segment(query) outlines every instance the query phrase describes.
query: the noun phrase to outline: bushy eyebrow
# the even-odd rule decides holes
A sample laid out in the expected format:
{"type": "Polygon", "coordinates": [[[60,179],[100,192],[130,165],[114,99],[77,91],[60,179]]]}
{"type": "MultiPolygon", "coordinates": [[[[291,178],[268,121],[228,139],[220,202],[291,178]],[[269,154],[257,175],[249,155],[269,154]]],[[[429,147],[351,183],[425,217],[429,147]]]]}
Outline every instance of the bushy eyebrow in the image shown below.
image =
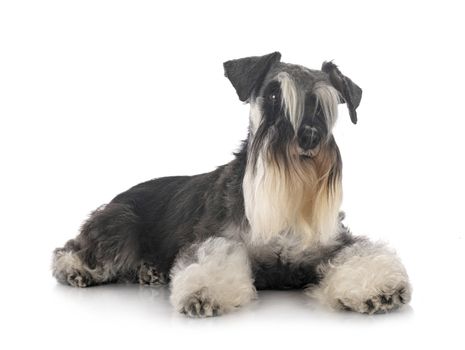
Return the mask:
{"type": "Polygon", "coordinates": [[[313,93],[316,98],[317,106],[321,107],[323,113],[326,120],[328,130],[331,130],[335,123],[337,119],[338,111],[338,105],[340,102],[340,95],[338,91],[333,87],[329,85],[324,82],[316,82],[313,88],[313,93]]]}
{"type": "Polygon", "coordinates": [[[305,93],[299,89],[297,89],[295,82],[289,74],[285,72],[282,72],[277,75],[276,79],[280,83],[282,94],[281,93],[282,104],[286,113],[287,117],[291,123],[296,132],[299,127],[303,116],[305,104],[305,93]]]}

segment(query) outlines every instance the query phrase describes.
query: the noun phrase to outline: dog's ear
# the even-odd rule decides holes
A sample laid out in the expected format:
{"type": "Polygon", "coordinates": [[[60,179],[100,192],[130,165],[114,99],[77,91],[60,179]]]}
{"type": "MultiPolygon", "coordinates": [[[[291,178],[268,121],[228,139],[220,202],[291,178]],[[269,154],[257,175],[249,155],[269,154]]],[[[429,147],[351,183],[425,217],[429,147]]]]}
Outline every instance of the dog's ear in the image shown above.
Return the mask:
{"type": "Polygon", "coordinates": [[[228,61],[223,63],[225,75],[230,81],[235,89],[241,101],[247,101],[250,97],[253,91],[261,86],[266,75],[273,64],[280,61],[281,55],[279,52],[275,52],[262,56],[256,56],[237,59],[228,61]]]}
{"type": "Polygon", "coordinates": [[[321,70],[328,74],[331,83],[339,92],[347,105],[349,112],[351,120],[355,125],[357,122],[357,116],[356,109],[359,105],[361,100],[362,94],[362,89],[357,85],[349,78],[343,75],[340,71],[336,65],[331,62],[324,62],[321,70]]]}

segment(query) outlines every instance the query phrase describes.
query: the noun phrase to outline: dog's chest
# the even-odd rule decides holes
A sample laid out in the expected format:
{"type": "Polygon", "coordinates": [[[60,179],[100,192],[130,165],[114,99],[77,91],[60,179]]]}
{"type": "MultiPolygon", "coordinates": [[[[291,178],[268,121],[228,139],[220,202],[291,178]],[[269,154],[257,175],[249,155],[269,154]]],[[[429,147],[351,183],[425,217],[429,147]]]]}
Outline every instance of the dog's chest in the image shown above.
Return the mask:
{"type": "Polygon", "coordinates": [[[257,246],[249,247],[249,256],[251,261],[255,282],[256,289],[299,289],[311,284],[316,284],[319,280],[316,270],[316,266],[320,258],[318,252],[310,249],[302,249],[295,240],[277,239],[271,243],[257,246]]]}

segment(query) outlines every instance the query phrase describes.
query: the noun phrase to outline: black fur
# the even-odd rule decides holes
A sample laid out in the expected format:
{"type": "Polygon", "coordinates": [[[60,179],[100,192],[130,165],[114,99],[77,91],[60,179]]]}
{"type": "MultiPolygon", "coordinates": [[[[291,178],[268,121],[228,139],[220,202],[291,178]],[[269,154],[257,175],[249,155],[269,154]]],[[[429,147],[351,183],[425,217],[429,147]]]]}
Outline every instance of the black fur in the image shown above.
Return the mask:
{"type": "Polygon", "coordinates": [[[227,61],[223,64],[225,72],[225,76],[230,80],[237,93],[240,100],[244,102],[247,101],[254,91],[260,88],[264,79],[270,68],[274,63],[279,62],[281,55],[278,51],[267,55],[250,57],[249,57],[227,61]]]}
{"type": "Polygon", "coordinates": [[[332,258],[342,249],[356,242],[356,237],[355,239],[345,227],[334,244],[316,251],[309,252],[298,258],[298,263],[290,263],[289,259],[278,250],[272,253],[270,258],[268,254],[264,260],[259,256],[253,257],[253,269],[255,280],[255,285],[258,290],[269,289],[273,289],[277,290],[284,289],[299,289],[313,285],[317,285],[322,277],[317,270],[318,265],[332,258]]]}
{"type": "Polygon", "coordinates": [[[343,98],[347,105],[349,112],[351,120],[355,125],[357,122],[357,114],[356,109],[359,105],[361,100],[362,94],[362,89],[357,85],[349,78],[343,75],[335,64],[331,62],[324,62],[322,66],[322,71],[327,73],[332,84],[341,94],[343,98]]]}
{"type": "Polygon", "coordinates": [[[181,248],[195,242],[204,240],[220,231],[228,220],[236,220],[239,224],[243,214],[243,205],[241,180],[245,166],[245,154],[243,150],[236,155],[236,160],[209,173],[192,176],[165,177],[144,182],[118,195],[106,206],[93,212],[82,228],[78,238],[67,243],[65,250],[76,251],[89,267],[95,268],[97,264],[103,264],[114,259],[117,254],[132,258],[129,264],[135,269],[141,261],[157,267],[161,274],[168,275],[177,254],[181,248]],[[226,196],[231,200],[225,201],[226,196]],[[119,247],[113,246],[120,243],[119,247]]]}

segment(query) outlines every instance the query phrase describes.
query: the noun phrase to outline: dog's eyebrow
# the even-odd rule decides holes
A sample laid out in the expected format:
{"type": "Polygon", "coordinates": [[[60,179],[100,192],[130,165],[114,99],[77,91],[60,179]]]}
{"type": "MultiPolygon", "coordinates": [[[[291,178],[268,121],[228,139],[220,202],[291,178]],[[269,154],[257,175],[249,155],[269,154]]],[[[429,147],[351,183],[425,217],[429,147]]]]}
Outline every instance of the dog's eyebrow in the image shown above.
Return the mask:
{"type": "Polygon", "coordinates": [[[333,127],[335,123],[337,118],[338,106],[340,99],[340,95],[338,91],[333,87],[321,81],[315,83],[312,93],[316,96],[317,105],[321,107],[329,130],[333,127]]]}
{"type": "Polygon", "coordinates": [[[288,117],[294,129],[297,130],[303,117],[305,104],[304,97],[304,93],[298,89],[295,81],[289,73],[285,72],[281,72],[275,77],[281,86],[282,97],[282,104],[286,111],[288,117]]]}

